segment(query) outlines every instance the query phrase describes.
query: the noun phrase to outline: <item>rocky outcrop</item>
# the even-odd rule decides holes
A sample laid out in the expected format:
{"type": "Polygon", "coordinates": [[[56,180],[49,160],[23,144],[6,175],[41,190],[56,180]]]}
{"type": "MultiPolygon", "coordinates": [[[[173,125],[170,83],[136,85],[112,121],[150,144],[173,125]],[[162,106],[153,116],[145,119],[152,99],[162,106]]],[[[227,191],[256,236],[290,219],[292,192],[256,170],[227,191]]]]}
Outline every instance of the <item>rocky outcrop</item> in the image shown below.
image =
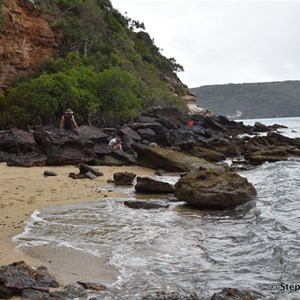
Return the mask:
{"type": "Polygon", "coordinates": [[[259,165],[267,161],[270,162],[283,161],[288,160],[289,156],[290,156],[289,151],[292,148],[288,147],[278,147],[280,148],[276,148],[264,150],[255,151],[250,153],[245,153],[244,156],[245,160],[247,160],[250,164],[255,165],[259,165]]]}
{"type": "Polygon", "coordinates": [[[129,172],[118,172],[113,174],[114,182],[117,185],[132,185],[134,180],[136,176],[136,174],[129,172]]]}
{"type": "Polygon", "coordinates": [[[245,178],[233,172],[219,172],[215,170],[205,170],[203,171],[194,171],[181,178],[175,185],[175,195],[179,200],[187,202],[187,203],[200,208],[206,208],[221,209],[232,208],[245,203],[253,199],[256,195],[256,191],[253,185],[245,178]]]}
{"type": "Polygon", "coordinates": [[[29,152],[39,152],[39,148],[34,138],[33,133],[26,131],[17,129],[14,129],[6,131],[1,131],[0,134],[0,150],[4,152],[17,154],[20,155],[25,154],[29,152]]]}
{"type": "Polygon", "coordinates": [[[141,193],[163,194],[166,193],[173,193],[174,191],[174,187],[170,184],[166,182],[159,181],[152,178],[146,177],[137,177],[137,182],[135,186],[135,188],[136,192],[141,193]]]}
{"type": "Polygon", "coordinates": [[[179,152],[167,149],[151,147],[139,144],[133,144],[132,147],[137,152],[138,156],[137,161],[140,165],[151,168],[156,169],[162,169],[166,171],[175,172],[183,172],[201,168],[202,169],[211,169],[226,170],[226,166],[210,163],[204,159],[192,156],[179,152]]]}
{"type": "Polygon", "coordinates": [[[31,268],[24,262],[17,262],[10,265],[1,267],[0,270],[0,299],[8,299],[13,296],[17,296],[22,295],[23,291],[29,289],[41,292],[49,292],[49,287],[58,287],[59,285],[55,278],[48,273],[47,268],[43,267],[40,267],[36,270],[31,268]]]}
{"type": "Polygon", "coordinates": [[[16,75],[27,75],[33,72],[40,63],[46,58],[51,57],[54,53],[58,51],[58,47],[61,37],[61,33],[53,31],[50,27],[49,23],[51,16],[42,14],[29,0],[6,0],[3,9],[3,24],[0,30],[0,95],[5,93],[7,89],[12,83],[16,75]]]}
{"type": "Polygon", "coordinates": [[[40,147],[45,155],[48,157],[47,162],[48,165],[61,165],[70,164],[87,163],[91,162],[95,160],[96,156],[94,149],[94,144],[89,140],[85,138],[81,137],[74,133],[66,130],[61,130],[57,129],[52,131],[39,131],[34,133],[35,140],[40,144],[40,147]]]}
{"type": "Polygon", "coordinates": [[[19,155],[21,156],[15,155],[13,156],[7,160],[7,165],[10,166],[27,167],[40,166],[45,166],[47,162],[47,156],[41,153],[27,153],[24,155],[19,155]]]}
{"type": "MultiPolygon", "coordinates": [[[[202,170],[211,169],[226,170],[225,163],[214,164],[229,158],[240,161],[232,169],[247,169],[267,161],[272,162],[280,160],[285,160],[293,156],[300,156],[300,138],[291,139],[272,131],[265,136],[259,136],[254,131],[254,126],[246,126],[239,122],[231,121],[221,116],[205,116],[201,114],[187,115],[173,108],[152,107],[141,113],[135,121],[115,128],[99,128],[84,125],[80,127],[79,134],[47,127],[38,130],[34,132],[15,129],[0,131],[0,161],[10,162],[11,165],[27,166],[44,164],[44,157],[37,155],[41,153],[47,156],[47,164],[56,165],[86,163],[94,165],[120,166],[137,164],[155,169],[160,169],[173,172],[187,172],[198,168],[202,170]],[[123,144],[123,151],[116,150],[108,145],[108,141],[115,136],[121,137],[123,144]],[[187,124],[187,120],[193,120],[192,125],[187,124]]],[[[281,125],[268,126],[268,130],[275,130],[281,125]]]]}

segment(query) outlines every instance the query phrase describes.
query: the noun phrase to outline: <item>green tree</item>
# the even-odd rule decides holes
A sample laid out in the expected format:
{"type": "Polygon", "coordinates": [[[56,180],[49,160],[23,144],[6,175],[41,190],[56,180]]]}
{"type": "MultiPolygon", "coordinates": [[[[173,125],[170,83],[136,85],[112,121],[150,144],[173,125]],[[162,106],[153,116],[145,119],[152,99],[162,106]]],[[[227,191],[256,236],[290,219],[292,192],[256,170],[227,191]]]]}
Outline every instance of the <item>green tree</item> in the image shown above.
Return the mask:
{"type": "Polygon", "coordinates": [[[67,107],[71,107],[76,111],[78,121],[87,122],[89,115],[100,107],[99,101],[96,95],[94,94],[97,75],[91,68],[85,67],[75,67],[64,72],[60,72],[53,74],[44,74],[34,79],[32,79],[12,89],[7,97],[7,105],[9,108],[11,118],[18,124],[24,124],[35,127],[41,125],[56,122],[59,116],[67,107]]]}
{"type": "Polygon", "coordinates": [[[139,83],[139,81],[133,74],[116,67],[106,70],[99,74],[97,82],[97,91],[98,95],[101,100],[102,107],[101,116],[102,120],[106,123],[111,123],[123,121],[127,121],[131,119],[137,115],[141,107],[141,100],[138,96],[137,90],[139,83]]]}

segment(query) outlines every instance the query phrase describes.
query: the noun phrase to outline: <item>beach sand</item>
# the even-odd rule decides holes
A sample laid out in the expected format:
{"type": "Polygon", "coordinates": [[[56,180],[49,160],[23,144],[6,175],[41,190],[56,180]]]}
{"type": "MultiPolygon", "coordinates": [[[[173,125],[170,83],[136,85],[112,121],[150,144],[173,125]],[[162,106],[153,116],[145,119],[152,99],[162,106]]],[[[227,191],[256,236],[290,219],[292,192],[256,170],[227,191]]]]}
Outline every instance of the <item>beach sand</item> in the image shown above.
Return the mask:
{"type": "Polygon", "coordinates": [[[108,270],[104,268],[98,258],[84,255],[78,252],[67,249],[48,246],[47,248],[41,246],[39,250],[31,253],[29,249],[26,253],[17,248],[11,238],[23,232],[24,228],[24,221],[29,218],[34,211],[46,207],[77,203],[99,199],[107,197],[120,197],[121,195],[113,192],[100,190],[99,187],[106,184],[108,179],[113,179],[114,172],[132,172],[138,175],[154,175],[154,170],[135,166],[113,167],[101,166],[95,167],[103,172],[104,176],[98,177],[94,180],[86,179],[73,179],[68,176],[70,172],[79,173],[79,169],[74,166],[54,166],[23,168],[17,167],[9,167],[4,163],[0,163],[0,176],[1,180],[0,193],[0,206],[1,210],[0,221],[0,266],[6,265],[18,261],[22,260],[32,267],[37,267],[43,265],[47,267],[50,273],[54,275],[61,285],[70,284],[74,283],[78,280],[93,280],[93,278],[101,278],[101,281],[109,283],[116,275],[116,270],[108,270]],[[43,175],[45,170],[50,170],[56,172],[58,176],[50,176],[46,177],[43,175]],[[85,265],[94,266],[87,271],[85,265]]]}

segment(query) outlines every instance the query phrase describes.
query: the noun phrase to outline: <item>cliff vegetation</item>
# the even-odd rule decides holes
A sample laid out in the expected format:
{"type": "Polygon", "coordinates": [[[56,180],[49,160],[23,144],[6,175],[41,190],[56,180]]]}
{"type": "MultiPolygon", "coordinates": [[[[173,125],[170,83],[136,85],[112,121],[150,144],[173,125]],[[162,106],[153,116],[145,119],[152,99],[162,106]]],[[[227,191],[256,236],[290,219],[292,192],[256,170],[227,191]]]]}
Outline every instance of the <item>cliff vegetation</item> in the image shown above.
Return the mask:
{"type": "Polygon", "coordinates": [[[283,82],[247,83],[241,84],[212,85],[208,86],[203,86],[191,89],[196,95],[198,100],[198,104],[208,109],[218,115],[223,115],[233,119],[245,119],[266,118],[289,117],[300,116],[300,81],[285,81],[283,82]]]}
{"type": "Polygon", "coordinates": [[[146,31],[143,23],[122,15],[119,11],[113,8],[110,0],[52,0],[29,2],[25,0],[0,0],[2,5],[2,27],[0,27],[0,40],[5,41],[8,35],[12,36],[9,27],[15,30],[14,36],[20,35],[9,50],[0,49],[0,60],[4,61],[0,84],[3,93],[0,97],[0,124],[2,128],[10,126],[27,127],[33,128],[56,122],[67,107],[71,107],[76,113],[77,120],[81,123],[97,125],[127,121],[131,120],[138,114],[140,110],[155,105],[185,107],[180,97],[186,94],[187,88],[177,77],[176,72],[183,71],[183,67],[173,58],[166,58],[146,31]],[[48,29],[43,23],[45,29],[41,33],[41,27],[37,29],[37,39],[43,36],[42,42],[44,51],[47,47],[52,51],[45,52],[35,63],[29,60],[24,66],[25,57],[28,59],[35,49],[37,40],[30,36],[33,41],[27,48],[27,54],[20,53],[18,58],[23,65],[15,67],[13,63],[7,64],[8,57],[3,53],[17,47],[21,38],[33,31],[28,24],[22,24],[14,12],[18,9],[29,18],[33,14],[50,25],[48,29]],[[8,88],[3,84],[8,77],[3,75],[9,73],[13,66],[15,71],[12,82],[8,88]],[[11,18],[15,20],[13,26],[9,26],[11,18]],[[19,23],[18,27],[14,24],[19,23]]]}

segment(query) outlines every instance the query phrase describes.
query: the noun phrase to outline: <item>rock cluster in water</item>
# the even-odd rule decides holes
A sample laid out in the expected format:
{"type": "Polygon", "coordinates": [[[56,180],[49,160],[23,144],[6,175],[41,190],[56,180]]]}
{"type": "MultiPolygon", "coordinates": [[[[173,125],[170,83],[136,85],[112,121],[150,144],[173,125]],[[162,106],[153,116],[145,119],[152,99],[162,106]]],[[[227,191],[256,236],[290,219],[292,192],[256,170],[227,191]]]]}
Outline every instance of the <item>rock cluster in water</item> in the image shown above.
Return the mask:
{"type": "MultiPolygon", "coordinates": [[[[83,300],[90,299],[96,300],[102,298],[101,293],[109,291],[107,287],[103,284],[78,281],[76,285],[69,285],[61,288],[56,280],[48,271],[46,267],[42,266],[35,269],[27,265],[25,262],[21,261],[8,265],[0,267],[0,299],[9,299],[13,297],[19,297],[23,300],[57,300],[76,299],[83,300]],[[96,296],[92,298],[88,297],[88,290],[99,294],[99,298],[96,296]],[[49,288],[56,288],[57,290],[51,292],[49,288]]],[[[256,299],[255,295],[247,291],[242,291],[230,288],[226,288],[212,296],[211,300],[225,300],[229,299],[242,300],[252,300],[256,299]]],[[[166,292],[156,292],[158,293],[148,295],[141,298],[141,300],[174,300],[178,299],[195,300],[200,299],[196,293],[178,292],[164,293],[166,292]]]]}

